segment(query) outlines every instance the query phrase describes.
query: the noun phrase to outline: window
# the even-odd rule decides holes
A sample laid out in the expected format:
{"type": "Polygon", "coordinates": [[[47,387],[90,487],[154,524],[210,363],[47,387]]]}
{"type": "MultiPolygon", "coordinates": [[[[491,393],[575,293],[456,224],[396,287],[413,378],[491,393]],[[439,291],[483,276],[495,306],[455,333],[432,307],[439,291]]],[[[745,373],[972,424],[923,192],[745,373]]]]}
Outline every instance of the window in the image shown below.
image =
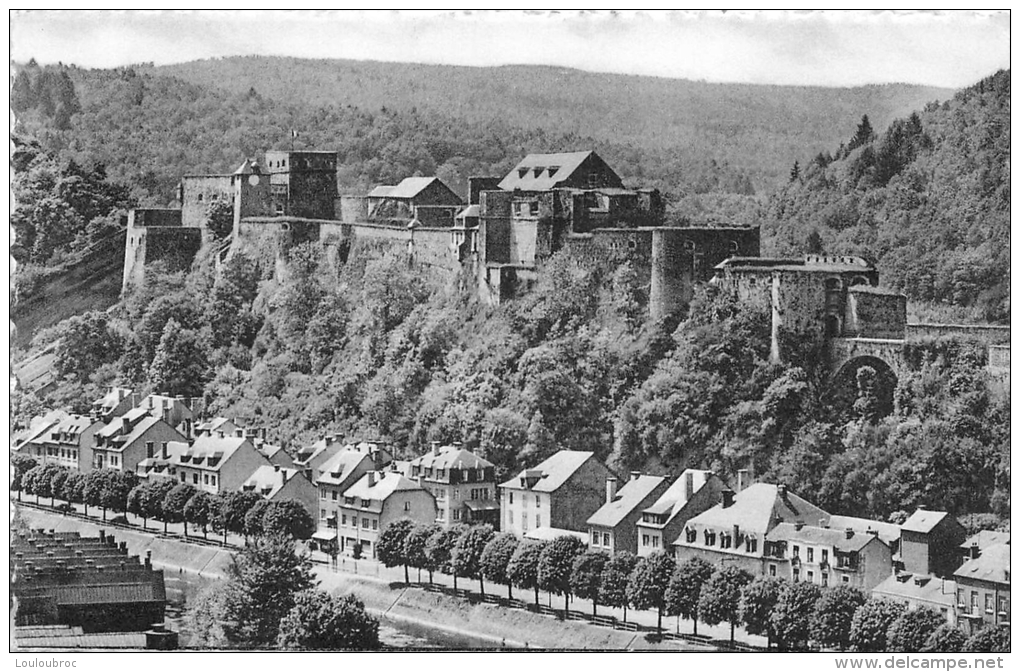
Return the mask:
{"type": "Polygon", "coordinates": [[[512,510],[508,510],[508,521],[510,525],[514,525],[514,515],[512,510]]]}
{"type": "Polygon", "coordinates": [[[660,538],[656,535],[655,535],[651,537],[652,543],[652,547],[654,548],[658,548],[659,546],[660,538]]]}
{"type": "Polygon", "coordinates": [[[326,500],[326,489],[324,488],[320,488],[319,493],[319,498],[324,500],[325,498],[326,500]]]}
{"type": "Polygon", "coordinates": [[[536,514],[535,519],[536,528],[541,527],[541,516],[540,514],[536,514]]]}
{"type": "Polygon", "coordinates": [[[649,535],[645,534],[643,535],[642,536],[642,546],[646,547],[650,545],[650,540],[649,535]]]}
{"type": "Polygon", "coordinates": [[[146,447],[147,458],[152,458],[154,454],[154,441],[148,441],[145,443],[146,447]]]}
{"type": "Polygon", "coordinates": [[[369,525],[369,519],[364,517],[362,519],[362,528],[364,529],[368,529],[369,525]]]}
{"type": "Polygon", "coordinates": [[[536,508],[541,508],[541,498],[538,494],[535,497],[535,504],[536,508]]]}
{"type": "Polygon", "coordinates": [[[514,503],[514,496],[512,490],[509,494],[509,503],[512,504],[514,503]]]}
{"type": "Polygon", "coordinates": [[[800,547],[797,545],[793,545],[792,549],[792,553],[793,557],[799,558],[800,556],[800,547]]]}
{"type": "Polygon", "coordinates": [[[341,520],[341,525],[346,527],[347,525],[347,515],[343,513],[341,520]]]}
{"type": "Polygon", "coordinates": [[[320,509],[320,520],[325,520],[327,515],[327,513],[326,509],[320,509]]]}
{"type": "Polygon", "coordinates": [[[201,193],[199,193],[197,199],[198,202],[203,202],[204,198],[204,195],[201,193]]]}
{"type": "Polygon", "coordinates": [[[183,482],[181,483],[186,482],[186,474],[182,471],[180,474],[180,481],[183,482]]]}
{"type": "Polygon", "coordinates": [[[807,580],[809,583],[813,583],[814,576],[814,572],[809,570],[808,572],[807,570],[807,580]]]}
{"type": "Polygon", "coordinates": [[[458,500],[460,499],[459,494],[460,496],[460,492],[459,489],[453,489],[453,498],[454,500],[458,500]]]}
{"type": "Polygon", "coordinates": [[[410,511],[410,502],[408,501],[406,502],[404,502],[404,506],[403,509],[405,512],[410,511]]]}
{"type": "Polygon", "coordinates": [[[844,574],[841,578],[843,584],[849,584],[849,577],[845,575],[844,574]]]}
{"type": "Polygon", "coordinates": [[[824,588],[828,586],[828,574],[826,573],[822,573],[821,576],[821,584],[824,588]]]}
{"type": "Polygon", "coordinates": [[[437,514],[437,520],[441,521],[445,520],[445,509],[439,508],[437,514]]]}
{"type": "Polygon", "coordinates": [[[378,530],[378,521],[377,519],[373,519],[372,522],[372,529],[374,530],[378,530]]]}
{"type": "Polygon", "coordinates": [[[366,508],[370,506],[370,500],[365,499],[361,499],[361,504],[362,508],[366,508]]]}
{"type": "Polygon", "coordinates": [[[769,573],[769,576],[774,577],[777,575],[776,566],[775,564],[770,564],[768,569],[769,573]]]}
{"type": "Polygon", "coordinates": [[[332,501],[337,501],[339,496],[339,495],[338,491],[334,490],[332,491],[331,492],[331,497],[332,501]]]}
{"type": "Polygon", "coordinates": [[[216,486],[216,476],[217,475],[214,474],[210,475],[210,485],[215,486],[216,486]]]}
{"type": "Polygon", "coordinates": [[[456,508],[453,512],[453,520],[458,522],[461,518],[461,510],[456,508]]]}
{"type": "Polygon", "coordinates": [[[204,474],[203,476],[203,480],[206,485],[210,484],[209,483],[209,476],[208,474],[204,474]]]}
{"type": "Polygon", "coordinates": [[[814,550],[811,546],[806,549],[807,558],[807,562],[813,562],[814,560],[814,550]]]}
{"type": "Polygon", "coordinates": [[[993,613],[994,609],[994,595],[986,593],[985,596],[985,609],[986,613],[993,613]]]}
{"type": "Polygon", "coordinates": [[[970,610],[970,614],[976,614],[978,611],[978,595],[977,591],[971,591],[970,610]]]}
{"type": "Polygon", "coordinates": [[[193,484],[197,485],[198,483],[199,485],[199,478],[197,473],[194,473],[193,476],[193,484]]]}
{"type": "Polygon", "coordinates": [[[829,559],[828,554],[828,550],[826,549],[822,549],[821,554],[821,562],[825,564],[827,564],[829,559]]]}
{"type": "Polygon", "coordinates": [[[799,569],[794,568],[796,569],[793,569],[793,581],[797,583],[800,579],[799,578],[800,574],[799,569]]]}
{"type": "Polygon", "coordinates": [[[609,533],[604,531],[603,536],[603,546],[610,547],[611,545],[611,538],[609,533]]]}

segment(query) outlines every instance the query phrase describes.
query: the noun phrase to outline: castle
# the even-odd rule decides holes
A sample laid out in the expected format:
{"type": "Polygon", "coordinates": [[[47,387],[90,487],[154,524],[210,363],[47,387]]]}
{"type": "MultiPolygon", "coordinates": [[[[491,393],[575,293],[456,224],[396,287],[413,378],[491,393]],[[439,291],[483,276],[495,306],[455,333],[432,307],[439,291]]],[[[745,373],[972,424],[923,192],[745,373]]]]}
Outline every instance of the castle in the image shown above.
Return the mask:
{"type": "Polygon", "coordinates": [[[879,286],[878,269],[859,257],[814,255],[787,259],[761,258],[758,227],[664,227],[664,205],[658,190],[627,188],[614,170],[594,151],[527,155],[505,177],[469,177],[467,203],[437,177],[408,177],[396,185],[380,185],[364,195],[337,195],[337,154],[319,151],[267,151],[263,164],[246,159],[233,174],[183,176],[177,193],[178,209],[138,209],[129,214],[122,289],[143,283],[145,266],[160,260],[172,269],[186,268],[201,247],[215,245],[217,261],[244,249],[273,254],[279,263],[290,246],[315,240],[332,260],[343,263],[356,240],[383,241],[402,251],[411,266],[466,277],[480,299],[494,306],[527,292],[543,263],[563,249],[581,261],[610,268],[629,262],[648,291],[650,316],[659,319],[688,304],[698,283],[713,282],[740,300],[771,313],[771,357],[775,362],[789,358],[790,343],[819,346],[833,375],[864,364],[878,366],[896,377],[903,371],[906,341],[932,335],[968,335],[988,343],[989,369],[1000,374],[1009,370],[1009,327],[907,324],[906,296],[879,286]],[[214,241],[206,222],[209,204],[228,201],[233,210],[233,231],[224,241],[214,241]]]}
{"type": "Polygon", "coordinates": [[[279,248],[315,239],[341,260],[355,239],[388,240],[403,247],[411,264],[472,277],[480,299],[496,305],[525,292],[537,277],[537,269],[557,251],[568,248],[581,259],[614,265],[630,262],[648,288],[651,316],[662,317],[689,301],[696,283],[709,281],[716,265],[733,256],[757,257],[761,249],[757,227],[664,227],[664,204],[656,189],[627,189],[618,174],[594,151],[529,155],[504,177],[471,177],[467,203],[436,177],[411,177],[394,186],[380,185],[365,195],[337,195],[337,156],[332,152],[268,151],[263,164],[246,159],[233,174],[183,176],[177,191],[178,209],[138,209],[129,214],[123,289],[144,283],[144,267],[160,259],[173,268],[184,268],[202,245],[213,244],[206,221],[209,206],[218,201],[231,203],[234,213],[233,234],[222,246],[224,257],[249,245],[273,245],[279,248]]]}

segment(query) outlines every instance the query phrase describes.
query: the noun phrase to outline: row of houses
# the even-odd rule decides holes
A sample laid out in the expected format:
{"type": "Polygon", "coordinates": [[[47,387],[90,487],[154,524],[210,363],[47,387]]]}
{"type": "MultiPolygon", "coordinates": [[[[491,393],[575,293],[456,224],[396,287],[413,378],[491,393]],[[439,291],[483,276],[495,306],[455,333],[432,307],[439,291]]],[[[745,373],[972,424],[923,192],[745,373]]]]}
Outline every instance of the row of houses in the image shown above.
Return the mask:
{"type": "Polygon", "coordinates": [[[224,417],[197,423],[189,400],[152,395],[136,401],[128,391],[116,388],[93,404],[92,416],[48,415],[32,430],[16,449],[41,460],[84,470],[104,467],[133,472],[144,478],[167,477],[217,495],[246,489],[273,501],[298,500],[318,522],[314,542],[325,551],[374,558],[379,534],[399,518],[444,526],[485,523],[530,540],[576,535],[593,549],[646,556],[658,550],[673,553],[678,563],[699,556],[716,565],[733,564],[751,573],[826,586],[847,585],[916,607],[929,606],[945,614],[948,621],[972,629],[1009,620],[1009,533],[983,533],[967,540],[962,526],[948,513],[920,509],[901,524],[830,514],[780,484],[756,483],[742,470],[732,486],[711,471],[687,469],[676,477],[633,472],[622,480],[590,452],[563,450],[499,483],[494,464],[461,446],[433,443],[429,451],[411,460],[397,460],[390,446],[377,441],[348,442],[330,435],[292,454],[266,441],[266,431],[247,429],[224,417]]]}

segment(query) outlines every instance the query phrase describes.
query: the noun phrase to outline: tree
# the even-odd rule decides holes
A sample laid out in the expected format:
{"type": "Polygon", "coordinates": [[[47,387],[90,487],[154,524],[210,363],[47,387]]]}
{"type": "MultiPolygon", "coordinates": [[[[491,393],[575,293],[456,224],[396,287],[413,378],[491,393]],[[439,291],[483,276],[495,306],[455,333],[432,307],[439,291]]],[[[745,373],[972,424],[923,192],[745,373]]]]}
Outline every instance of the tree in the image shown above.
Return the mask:
{"type": "Polygon", "coordinates": [[[184,519],[192,524],[201,528],[204,538],[207,538],[207,533],[208,527],[212,520],[214,511],[213,495],[205,491],[199,490],[194,493],[184,506],[184,519]]]}
{"type": "Polygon", "coordinates": [[[59,334],[56,349],[55,369],[60,376],[71,376],[80,383],[87,383],[90,375],[104,364],[115,361],[120,355],[123,348],[123,340],[111,327],[107,313],[99,311],[93,311],[69,318],[58,327],[59,334]]]}
{"type": "Polygon", "coordinates": [[[145,482],[135,486],[129,493],[126,504],[127,512],[143,519],[143,530],[147,530],[147,521],[150,515],[146,500],[149,482],[145,482]]]}
{"type": "Polygon", "coordinates": [[[167,513],[166,502],[169,494],[178,484],[175,480],[168,478],[150,478],[143,488],[143,505],[146,509],[149,517],[157,519],[164,524],[164,534],[167,534],[167,524],[172,516],[167,513]]]}
{"type": "Polygon", "coordinates": [[[507,569],[507,575],[509,579],[515,586],[524,590],[533,589],[535,596],[535,606],[539,605],[539,588],[538,569],[540,561],[546,542],[524,541],[516,547],[507,569]]]}
{"type": "Polygon", "coordinates": [[[824,592],[818,601],[812,614],[811,637],[822,646],[844,651],[850,647],[849,635],[854,614],[867,600],[867,596],[861,591],[853,587],[841,585],[824,592]]]}
{"type": "Polygon", "coordinates": [[[1008,653],[1011,649],[1011,633],[1008,625],[995,625],[986,627],[967,639],[960,651],[971,653],[1008,653]]]}
{"type": "Polygon", "coordinates": [[[871,142],[875,139],[875,133],[870,123],[868,116],[864,114],[858,126],[854,136],[847,147],[847,151],[851,152],[855,149],[871,142]]]}
{"type": "Polygon", "coordinates": [[[792,183],[798,181],[800,178],[800,170],[799,161],[795,161],[795,162],[790,172],[790,177],[789,181],[792,183]]]}
{"type": "Polygon", "coordinates": [[[958,653],[962,650],[967,638],[964,632],[957,627],[944,623],[929,635],[921,649],[920,652],[925,653],[958,653]]]}
{"type": "Polygon", "coordinates": [[[389,524],[381,533],[376,545],[376,558],[387,567],[392,567],[403,565],[405,572],[405,584],[409,584],[408,567],[409,563],[406,551],[406,542],[408,536],[414,528],[414,522],[408,519],[399,519],[389,524]]]}
{"type": "Polygon", "coordinates": [[[105,521],[107,509],[125,513],[127,506],[127,497],[133,487],[139,482],[136,474],[114,470],[110,470],[103,482],[103,486],[100,495],[100,504],[104,510],[103,518],[105,521]]]}
{"type": "Polygon", "coordinates": [[[65,487],[69,474],[71,473],[69,469],[61,467],[51,473],[51,506],[52,506],[54,497],[66,500],[65,494],[65,487]]]}
{"type": "Polygon", "coordinates": [[[452,550],[458,539],[467,529],[466,525],[459,524],[448,528],[440,528],[431,536],[426,544],[426,553],[429,560],[430,570],[445,572],[452,574],[454,581],[454,589],[457,590],[457,575],[451,565],[452,550]]]}
{"type": "Polygon", "coordinates": [[[85,482],[85,474],[77,471],[72,471],[68,476],[64,486],[66,498],[69,502],[77,504],[83,503],[84,497],[83,493],[85,482]]]}
{"type": "Polygon", "coordinates": [[[253,503],[244,516],[244,535],[246,539],[260,536],[265,533],[264,521],[266,512],[269,510],[271,503],[267,500],[261,497],[260,500],[253,503]]]}
{"type": "Polygon", "coordinates": [[[602,578],[605,567],[609,560],[609,555],[602,551],[588,550],[577,557],[574,562],[570,579],[572,593],[582,599],[591,599],[593,608],[592,615],[597,615],[597,608],[601,595],[602,578]]]}
{"type": "Polygon", "coordinates": [[[671,555],[663,551],[656,551],[648,555],[640,558],[630,576],[627,593],[629,602],[638,610],[656,609],[658,617],[657,626],[661,632],[663,611],[666,605],[665,597],[672,578],[676,570],[675,561],[671,555]]]}
{"type": "Polygon", "coordinates": [[[821,591],[814,583],[803,582],[785,583],[780,593],[771,620],[776,637],[784,650],[806,649],[812,622],[812,614],[821,595],[821,591]]]}
{"type": "Polygon", "coordinates": [[[564,596],[564,610],[568,610],[571,584],[570,580],[574,562],[586,549],[585,543],[573,535],[564,535],[554,539],[545,546],[540,556],[538,570],[539,587],[548,592],[564,596]]]}
{"type": "MultiPolygon", "coordinates": [[[[102,493],[107,480],[113,472],[109,469],[97,469],[87,473],[83,491],[83,502],[86,516],[87,515],[89,506],[102,506],[102,493]]],[[[105,510],[104,512],[104,521],[105,519],[105,510]]]]}
{"type": "Polygon", "coordinates": [[[234,207],[230,201],[224,200],[222,201],[213,201],[207,206],[205,214],[205,222],[206,226],[216,239],[224,239],[232,233],[234,216],[234,207]]]}
{"type": "Polygon", "coordinates": [[[154,389],[165,395],[197,397],[201,395],[208,376],[209,368],[204,342],[197,332],[181,328],[172,317],[165,326],[148,373],[150,382],[154,389]]]}
{"type": "Polygon", "coordinates": [[[699,602],[702,589],[715,571],[713,565],[703,558],[697,557],[692,557],[678,566],[668,585],[665,598],[668,614],[677,615],[693,621],[693,631],[696,635],[699,616],[699,602]]]}
{"type": "Polygon", "coordinates": [[[508,567],[514,553],[520,542],[518,538],[512,533],[501,533],[492,537],[485,547],[480,560],[482,574],[491,581],[506,585],[508,589],[508,599],[513,599],[511,582],[508,575],[508,567]]]}
{"type": "Polygon", "coordinates": [[[451,552],[451,564],[455,575],[478,579],[482,596],[484,596],[484,577],[481,559],[487,545],[494,537],[493,526],[486,524],[472,526],[460,535],[451,552]]]}
{"type": "Polygon", "coordinates": [[[12,481],[11,479],[10,489],[18,492],[18,501],[21,501],[21,496],[24,486],[24,475],[39,464],[29,456],[17,453],[11,453],[11,459],[12,481]]]}
{"type": "Polygon", "coordinates": [[[166,532],[166,523],[170,522],[174,523],[183,522],[184,526],[184,536],[188,537],[188,520],[185,514],[185,509],[189,501],[195,495],[196,490],[192,485],[182,482],[177,485],[168,491],[162,503],[164,523],[164,532],[166,532]]]}
{"type": "Polygon", "coordinates": [[[224,533],[224,542],[228,531],[236,534],[245,535],[245,517],[248,511],[257,503],[265,500],[257,493],[250,491],[239,491],[226,494],[219,512],[219,524],[224,533]]]}
{"type": "Polygon", "coordinates": [[[280,535],[258,537],[234,555],[227,569],[227,580],[225,584],[222,609],[223,631],[229,642],[242,647],[258,647],[276,643],[282,618],[294,607],[298,593],[313,588],[315,583],[307,556],[296,554],[293,540],[280,535]]]}
{"type": "Polygon", "coordinates": [[[740,593],[743,586],[750,582],[751,577],[746,571],[734,566],[729,566],[718,569],[703,586],[699,600],[698,610],[703,621],[710,625],[716,625],[724,621],[729,623],[731,627],[731,642],[735,636],[735,627],[740,621],[739,615],[740,593]]]}
{"type": "Polygon", "coordinates": [[[772,623],[772,615],[776,607],[784,582],[773,577],[759,576],[745,586],[741,592],[740,607],[740,618],[749,634],[767,636],[767,646],[770,647],[775,638],[775,630],[772,623]]]}
{"type": "Polygon", "coordinates": [[[382,647],[379,638],[379,621],[368,615],[362,602],[352,595],[332,596],[321,590],[312,590],[297,593],[293,606],[280,622],[277,646],[282,649],[293,650],[359,650],[376,650],[382,647]]]}
{"type": "Polygon", "coordinates": [[[638,561],[635,555],[627,551],[618,551],[611,556],[604,568],[601,583],[601,599],[605,605],[623,609],[623,619],[625,623],[629,603],[628,588],[630,577],[638,561]]]}
{"type": "Polygon", "coordinates": [[[930,608],[924,607],[920,608],[902,613],[889,627],[886,637],[886,651],[907,653],[918,652],[923,648],[928,638],[935,630],[946,622],[944,616],[930,608]]]}
{"type": "Polygon", "coordinates": [[[881,412],[881,401],[878,387],[879,387],[878,375],[874,368],[869,366],[861,366],[856,373],[856,377],[858,392],[853,407],[855,415],[867,424],[874,424],[881,412]]]}
{"type": "Polygon", "coordinates": [[[23,477],[23,486],[26,493],[32,495],[36,495],[36,503],[39,503],[40,494],[45,495],[48,484],[48,479],[45,485],[42,481],[45,476],[45,470],[43,465],[37,465],[26,472],[23,477]]]}
{"type": "Polygon", "coordinates": [[[882,652],[886,650],[886,634],[890,626],[901,614],[904,610],[904,606],[898,603],[874,598],[870,598],[855,611],[851,624],[849,640],[853,650],[857,652],[882,652]]]}
{"type": "Polygon", "coordinates": [[[309,540],[315,531],[315,522],[310,512],[299,502],[295,500],[285,500],[277,502],[272,502],[263,517],[263,532],[270,535],[283,534],[298,540],[309,540]]]}
{"type": "Polygon", "coordinates": [[[426,548],[429,538],[435,534],[439,526],[432,524],[415,523],[405,539],[405,554],[409,565],[415,567],[418,571],[418,579],[420,583],[422,569],[427,569],[429,573],[429,583],[432,584],[433,570],[426,552],[426,548]]]}

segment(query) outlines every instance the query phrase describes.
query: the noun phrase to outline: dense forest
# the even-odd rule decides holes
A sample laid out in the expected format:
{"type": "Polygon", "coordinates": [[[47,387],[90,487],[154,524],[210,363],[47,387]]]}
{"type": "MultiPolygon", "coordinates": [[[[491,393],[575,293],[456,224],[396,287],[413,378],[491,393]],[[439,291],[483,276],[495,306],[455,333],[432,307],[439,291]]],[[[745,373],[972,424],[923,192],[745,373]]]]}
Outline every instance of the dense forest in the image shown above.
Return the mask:
{"type": "MultiPolygon", "coordinates": [[[[390,441],[406,457],[435,441],[459,441],[493,461],[504,475],[562,449],[592,450],[614,467],[675,474],[688,467],[712,468],[727,478],[746,467],[758,478],[786,482],[799,494],[833,512],[896,519],[920,503],[962,514],[1009,513],[1009,393],[984,372],[983,349],[962,340],[919,342],[911,350],[912,369],[891,393],[865,367],[845,396],[826,394],[826,380],[809,354],[783,365],[768,363],[767,316],[753,314],[706,286],[685,313],[657,322],[647,318],[646,293],[633,269],[593,266],[562,252],[547,263],[529,295],[493,309],[473,301],[466,278],[431,277],[409,267],[399,250],[362,241],[354,245],[345,264],[332,266],[317,245],[293,247],[280,273],[271,259],[234,255],[219,272],[204,254],[187,274],[150,269],[148,284],[109,311],[79,315],[37,335],[34,347],[55,344],[60,385],[43,399],[23,393],[14,399],[20,419],[52,406],[81,411],[109,384],[204,397],[209,411],[269,429],[273,438],[294,449],[328,432],[390,441]]],[[[39,142],[23,140],[15,162],[18,203],[51,201],[76,227],[50,247],[47,210],[23,210],[19,225],[36,237],[22,252],[43,265],[88,243],[93,222],[107,222],[133,199],[151,202],[174,173],[228,168],[234,152],[253,153],[285,137],[297,114],[320,115],[314,140],[343,148],[347,183],[394,180],[418,170],[440,170],[477,149],[485,172],[509,165],[527,150],[560,148],[566,137],[458,123],[427,112],[369,112],[337,106],[304,113],[269,102],[254,92],[228,97],[167,77],[121,71],[67,71],[81,111],[71,115],[68,130],[57,127],[55,110],[69,99],[64,83],[49,85],[52,114],[43,107],[37,83],[45,67],[25,76],[35,97],[26,117],[39,142]],[[406,165],[419,143],[446,143],[457,150],[437,166],[431,152],[406,165]]],[[[865,119],[834,157],[797,165],[786,188],[768,200],[763,231],[767,252],[799,249],[858,252],[877,260],[886,278],[911,292],[923,259],[930,285],[918,287],[923,298],[1008,316],[1008,302],[987,300],[1007,273],[1008,209],[1008,162],[1009,73],[1004,71],[877,134],[865,119]],[[856,208],[854,217],[825,217],[844,200],[856,208]],[[986,275],[966,273],[967,259],[993,264],[986,275]],[[914,253],[898,256],[893,241],[914,253]]],[[[731,208],[725,194],[709,194],[731,208]]]]}
{"type": "Polygon", "coordinates": [[[769,199],[761,222],[763,247],[777,253],[797,253],[808,250],[861,255],[877,263],[885,283],[906,293],[912,299],[969,308],[963,315],[971,320],[1009,322],[1010,154],[1010,71],[1000,71],[941,104],[931,103],[920,112],[894,121],[885,132],[876,133],[865,117],[852,137],[832,154],[825,152],[797,163],[786,186],[769,199]]]}

